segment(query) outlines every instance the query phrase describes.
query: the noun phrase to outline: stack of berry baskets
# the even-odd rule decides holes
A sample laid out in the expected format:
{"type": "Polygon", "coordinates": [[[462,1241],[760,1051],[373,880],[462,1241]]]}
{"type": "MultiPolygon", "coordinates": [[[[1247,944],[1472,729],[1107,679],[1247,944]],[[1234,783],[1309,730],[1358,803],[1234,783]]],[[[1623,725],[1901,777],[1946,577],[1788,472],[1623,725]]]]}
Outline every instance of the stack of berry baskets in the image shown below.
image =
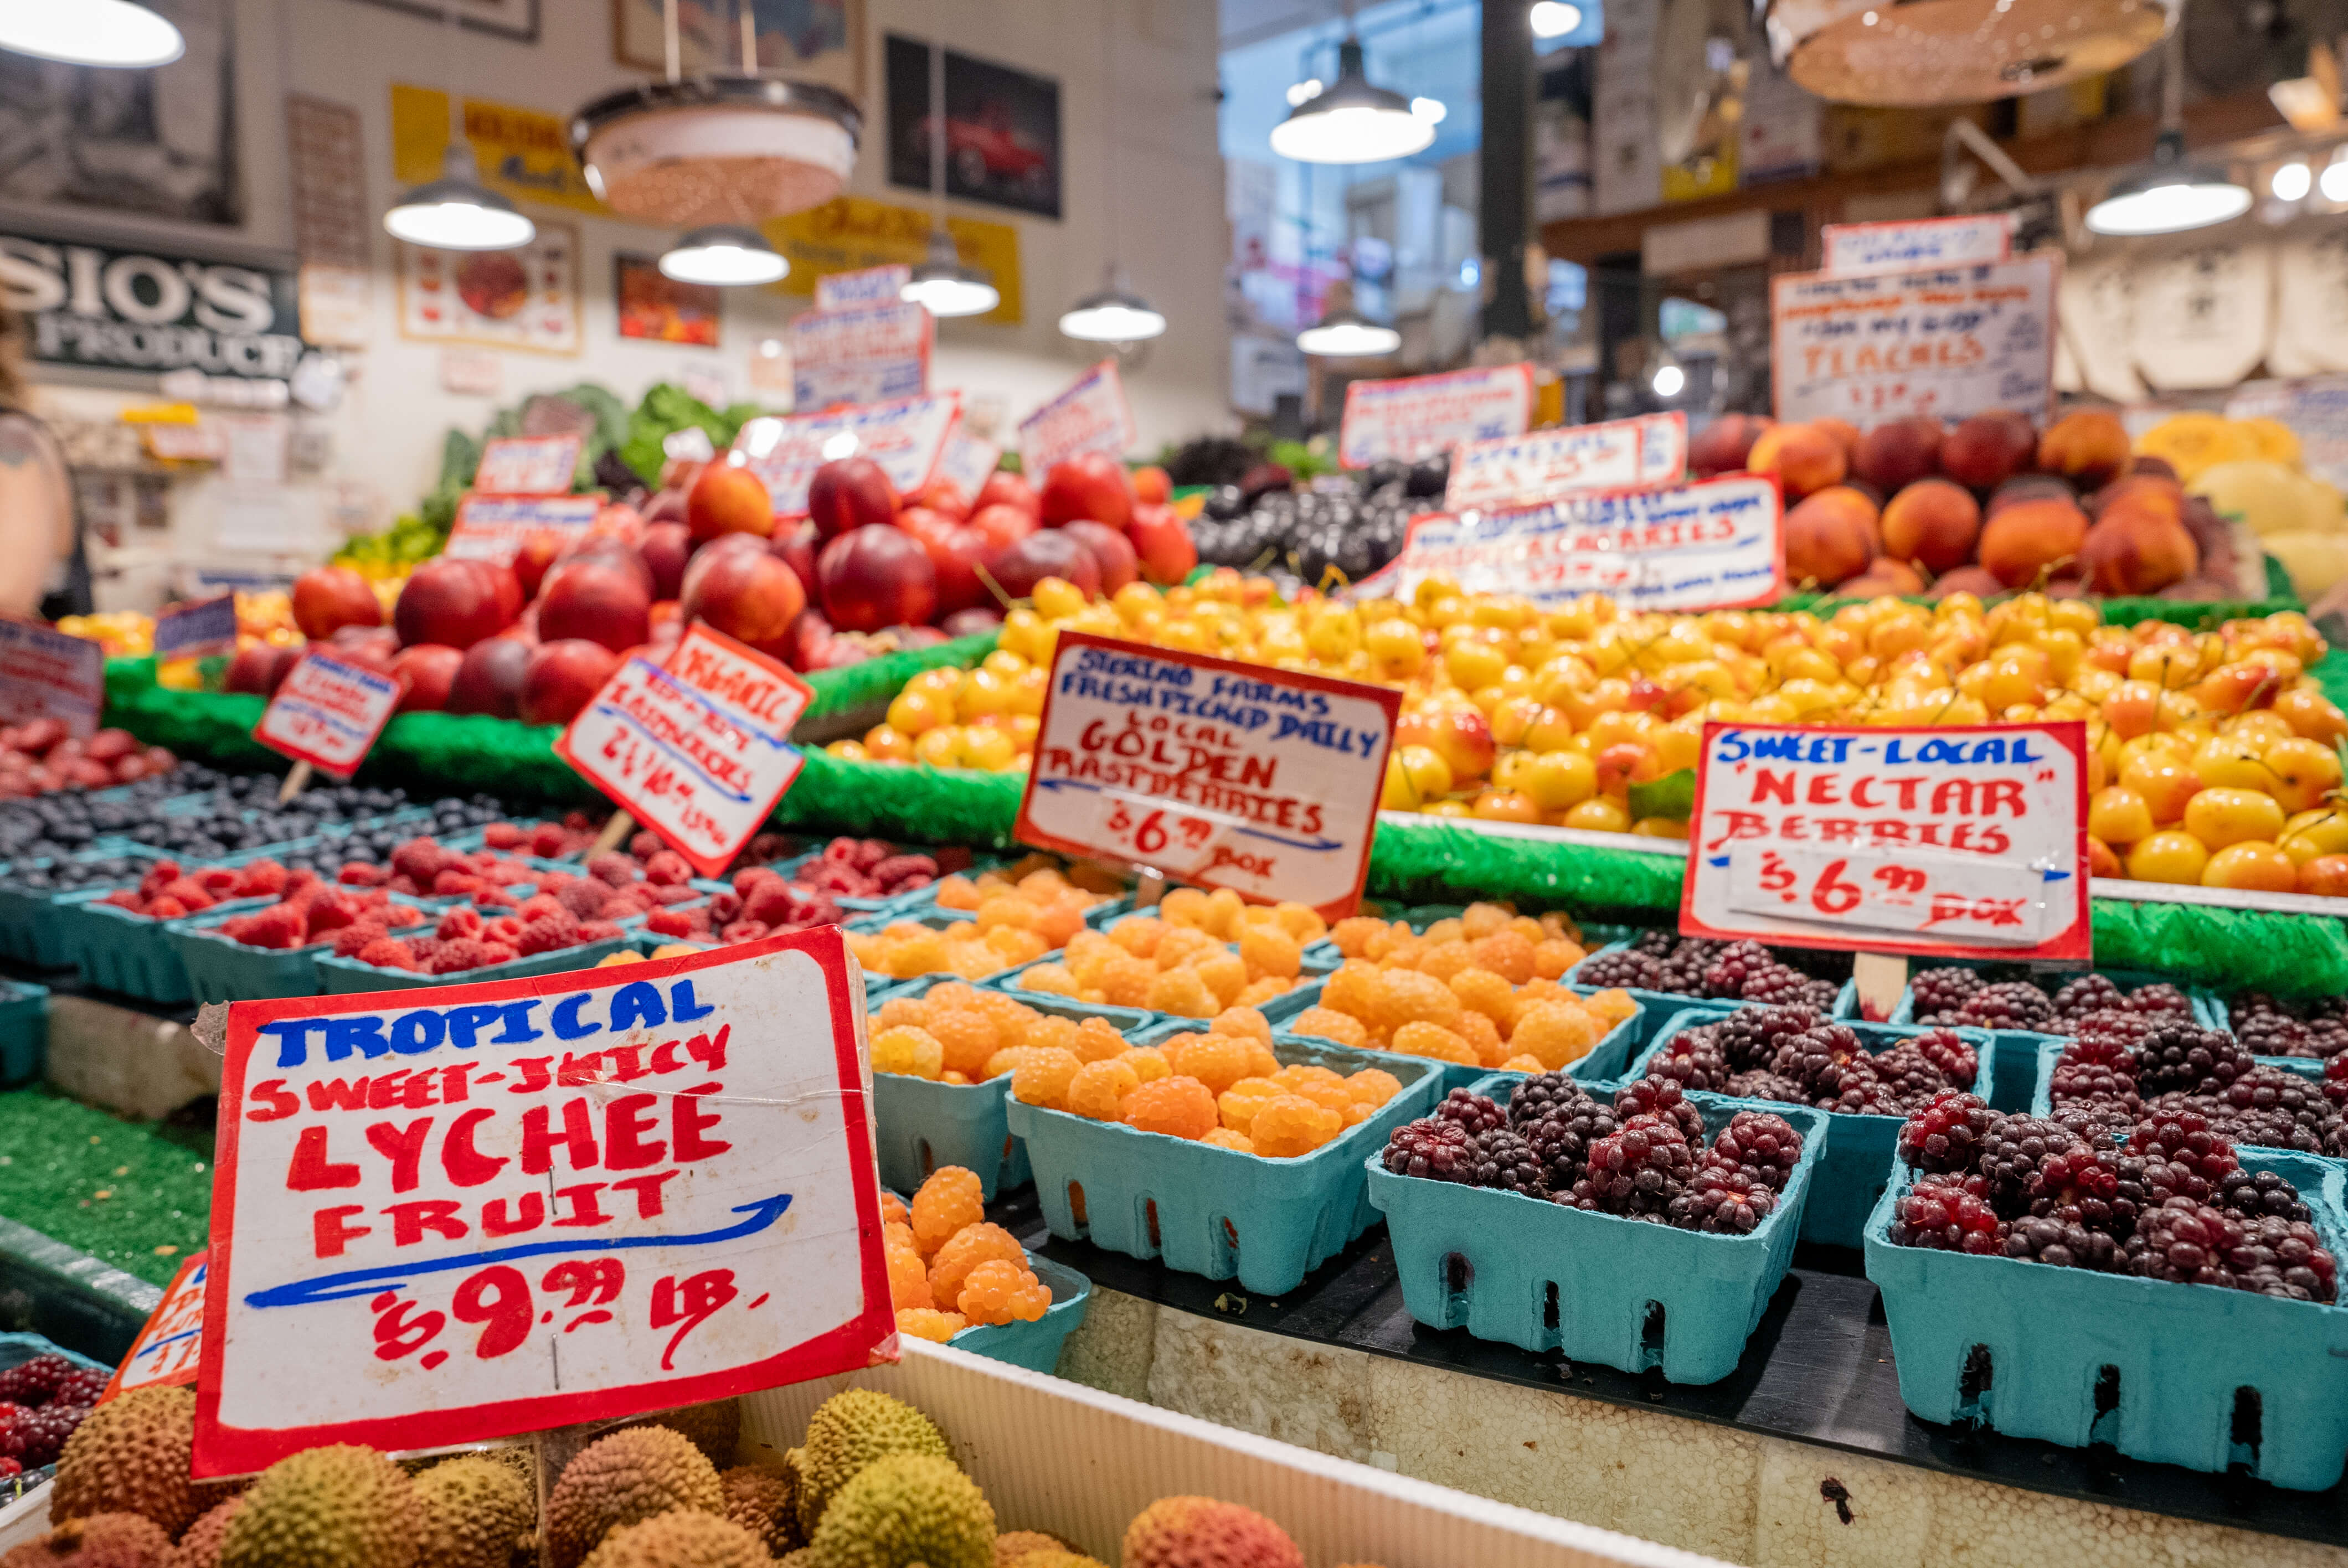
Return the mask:
{"type": "Polygon", "coordinates": [[[1196,1035],[1082,1063],[1067,1051],[1042,1051],[1014,1068],[1009,1127],[1028,1147],[1042,1214],[1053,1234],[1214,1279],[1237,1277],[1243,1289],[1270,1296],[1286,1293],[1376,1222],[1366,1195],[1365,1163],[1396,1126],[1429,1107],[1441,1081],[1436,1065],[1291,1040],[1272,1040],[1263,1033],[1196,1035]]]}
{"type": "Polygon", "coordinates": [[[2178,1016],[2215,1027],[2225,1027],[2224,1008],[2214,997],[2174,986],[2153,974],[2116,969],[2085,973],[2032,969],[2019,965],[1954,963],[1922,965],[1919,963],[1889,1020],[1899,1025],[1948,1025],[1987,1030],[1994,1041],[2002,1098],[1993,1102],[1995,1109],[2018,1110],[2026,1105],[2041,1045],[2049,1040],[2068,1038],[2080,1018],[2113,1008],[2155,1016],[2178,1016]]]}
{"type": "Polygon", "coordinates": [[[1993,1091],[1996,1067],[1988,1035],[1976,1030],[1879,1025],[1833,1018],[1815,1007],[1746,1004],[1731,1013],[1690,1008],[1673,1017],[1631,1068],[1626,1082],[1661,1077],[1691,1092],[1705,1091],[1742,1108],[1777,1111],[1787,1105],[1807,1106],[1824,1112],[1825,1146],[1801,1219],[1802,1240],[1856,1248],[1888,1177],[1901,1120],[1948,1091],[1970,1091],[1986,1098],[1993,1091]]]}
{"type": "Polygon", "coordinates": [[[1685,1094],[1668,1078],[1636,1080],[1615,1091],[1550,1072],[1536,1075],[1496,1074],[1449,1093],[1431,1115],[1401,1127],[1366,1163],[1369,1199],[1385,1216],[1407,1310],[1424,1325],[1638,1373],[1654,1367],[1672,1383],[1707,1384],[1730,1375],[1788,1268],[1806,1203],[1813,1197],[1828,1138],[1826,1114],[1793,1104],[1766,1109],[1707,1094],[1685,1094]]]}
{"type": "Polygon", "coordinates": [[[883,1195],[884,1233],[892,1300],[899,1331],[1039,1372],[1053,1372],[1066,1337],[1084,1320],[1091,1285],[1083,1274],[1027,1253],[1006,1229],[986,1221],[974,1173],[954,1166],[941,1166],[922,1184],[909,1204],[893,1190],[883,1195]]]}
{"type": "Polygon", "coordinates": [[[319,994],[322,984],[316,967],[318,958],[338,953],[354,957],[398,931],[428,928],[439,913],[404,895],[321,882],[311,872],[292,873],[265,859],[249,867],[240,888],[254,890],[216,908],[170,923],[164,928],[189,979],[192,999],[201,1004],[319,994]]]}
{"type": "Polygon", "coordinates": [[[947,977],[927,977],[897,986],[880,1002],[871,1023],[876,1139],[881,1180],[891,1187],[911,1191],[938,1170],[958,1166],[976,1175],[985,1199],[1028,1184],[1032,1171],[1024,1145],[1011,1134],[1006,1108],[1014,1070],[1027,1051],[1057,1047],[1084,1062],[1122,1053],[1138,1041],[1150,1016],[1134,1009],[1089,1008],[1042,995],[1021,997],[947,977]]]}
{"type": "Polygon", "coordinates": [[[31,1333],[0,1333],[0,1508],[50,1475],[67,1439],[94,1408],[111,1378],[111,1368],[31,1333]]]}
{"type": "MultiPolygon", "coordinates": [[[[1024,998],[1029,988],[1022,972],[1036,968],[1090,930],[1089,921],[1120,900],[1109,891],[1087,887],[1049,865],[1037,865],[1014,881],[990,872],[968,881],[950,876],[933,888],[939,899],[849,925],[850,946],[866,970],[869,996],[904,982],[939,976],[1007,988],[1024,998]]],[[[1084,1000],[1072,987],[1049,992],[1056,1000],[1084,1000]]]]}
{"type": "MultiPolygon", "coordinates": [[[[232,905],[239,910],[255,908],[278,896],[290,874],[266,851],[252,851],[199,866],[162,858],[150,862],[135,885],[103,890],[88,888],[59,897],[50,917],[60,928],[62,948],[85,986],[165,1006],[182,1006],[192,1000],[192,984],[174,935],[180,922],[232,905]]],[[[302,848],[323,841],[301,840],[302,848]]],[[[313,882],[314,874],[297,873],[313,882]]]]}
{"type": "Polygon", "coordinates": [[[1448,914],[1439,909],[1408,911],[1392,923],[1367,915],[1341,920],[1320,947],[1335,961],[1334,972],[1282,1000],[1282,1025],[1290,1033],[1357,1048],[1432,1059],[1443,1063],[1446,1091],[1477,1081],[1495,1070],[1532,1072],[1563,1070],[1586,1082],[1610,1081],[1624,1071],[1642,1033],[1642,1009],[1627,992],[1568,987],[1561,979],[1584,956],[1571,923],[1560,915],[1520,916],[1508,904],[1478,903],[1448,914]]]}
{"type": "Polygon", "coordinates": [[[2348,997],[2288,999],[2260,992],[2246,992],[2224,999],[2209,998],[2206,1021],[2229,1028],[2261,1060],[2311,1061],[2326,1063],[2348,1050],[2348,997]]]}
{"type": "Polygon", "coordinates": [[[1866,1271],[1882,1297],[1904,1403],[1921,1419],[2075,1447],[2106,1442],[2129,1457],[2209,1471],[2237,1471],[2285,1488],[2322,1491],[2339,1482],[2348,1454],[2348,1315],[2337,1304],[2337,1259],[2348,1236],[2342,1165],[2321,1158],[2234,1145],[2193,1111],[2146,1108],[2134,1125],[2068,1109],[2053,1119],[1996,1112],[1971,1095],[1938,1099],[1901,1130],[1893,1180],[1866,1227],[1866,1271]]]}
{"type": "Polygon", "coordinates": [[[1669,930],[1648,930],[1593,951],[1566,975],[1566,982],[1578,989],[1621,989],[1642,1006],[1644,1033],[1632,1043],[1634,1051],[1651,1045],[1660,1029],[1690,1008],[1725,1014],[1750,1002],[1807,1007],[1826,1017],[1857,1018],[1859,1003],[1849,954],[1792,948],[1772,948],[1753,941],[1728,942],[1680,936],[1669,930]]]}
{"type": "Polygon", "coordinates": [[[2110,1009],[2085,1016],[2075,1037],[2044,1040],[2039,1050],[2031,1113],[2120,1135],[2146,1116],[2190,1115],[2237,1147],[2276,1149],[2330,1159],[2348,1158],[2348,1123],[2342,1112],[2348,1097],[2348,1055],[2326,1060],[2253,1057],[2249,1045],[2226,1030],[2205,1029],[2188,1020],[2110,1009]]]}
{"type": "Polygon", "coordinates": [[[64,901],[86,894],[95,896],[138,884],[162,856],[142,847],[105,842],[65,859],[37,859],[12,864],[0,879],[0,955],[41,968],[71,968],[74,955],[67,941],[67,928],[56,916],[64,901]]]}

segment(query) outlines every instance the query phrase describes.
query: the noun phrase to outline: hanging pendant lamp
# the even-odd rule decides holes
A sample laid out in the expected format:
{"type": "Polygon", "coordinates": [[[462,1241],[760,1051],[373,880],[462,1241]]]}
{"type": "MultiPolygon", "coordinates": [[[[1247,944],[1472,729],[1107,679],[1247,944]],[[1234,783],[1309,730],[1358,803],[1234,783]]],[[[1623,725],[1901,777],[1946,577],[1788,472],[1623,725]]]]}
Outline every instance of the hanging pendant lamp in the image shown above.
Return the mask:
{"type": "Polygon", "coordinates": [[[1390,325],[1371,322],[1349,307],[1328,311],[1317,323],[1300,332],[1295,339],[1298,349],[1307,354],[1323,358],[1375,356],[1395,353],[1401,347],[1401,333],[1390,325]]]}
{"type": "Polygon", "coordinates": [[[100,67],[141,68],[159,67],[180,58],[186,47],[181,33],[170,21],[146,6],[125,0],[0,0],[0,49],[61,63],[100,67]]]}
{"type": "Polygon", "coordinates": [[[657,265],[663,275],[678,282],[722,287],[764,284],[780,280],[789,272],[789,262],[752,229],[720,224],[686,232],[673,248],[662,255],[657,265]]]}
{"type": "Polygon", "coordinates": [[[929,120],[931,130],[930,163],[932,217],[925,257],[900,290],[900,300],[922,306],[934,317],[959,317],[983,314],[996,309],[1001,298],[990,271],[964,266],[945,221],[944,206],[948,144],[943,46],[932,40],[929,51],[929,120]]]}
{"type": "Polygon", "coordinates": [[[1166,317],[1127,286],[1120,268],[1112,266],[1106,287],[1084,297],[1060,317],[1057,325],[1063,334],[1081,341],[1125,344],[1152,339],[1166,332],[1166,317]]]}
{"type": "Polygon", "coordinates": [[[1360,40],[1349,36],[1339,46],[1339,73],[1334,85],[1297,103],[1270,135],[1272,149],[1282,157],[1311,163],[1348,164],[1381,161],[1410,156],[1431,145],[1436,134],[1434,120],[1413,113],[1409,98],[1373,85],[1366,78],[1360,40]]]}
{"type": "Polygon", "coordinates": [[[511,250],[529,244],[535,236],[535,224],[505,198],[482,185],[476,175],[476,159],[469,144],[458,138],[446,150],[443,178],[413,189],[385,214],[385,227],[395,238],[432,249],[470,251],[511,250]]]}

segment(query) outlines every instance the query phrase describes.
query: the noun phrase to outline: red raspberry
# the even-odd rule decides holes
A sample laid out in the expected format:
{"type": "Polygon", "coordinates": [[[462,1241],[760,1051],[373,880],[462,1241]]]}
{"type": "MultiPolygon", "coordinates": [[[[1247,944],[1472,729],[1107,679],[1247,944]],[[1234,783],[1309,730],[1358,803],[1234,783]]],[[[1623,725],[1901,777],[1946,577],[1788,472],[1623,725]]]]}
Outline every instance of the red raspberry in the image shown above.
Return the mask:
{"type": "Polygon", "coordinates": [[[561,907],[580,920],[594,919],[603,915],[612,897],[609,888],[595,880],[583,878],[568,882],[555,896],[561,907]]]}
{"type": "Polygon", "coordinates": [[[286,868],[275,860],[264,858],[248,864],[238,872],[234,890],[237,897],[274,897],[283,891],[287,879],[286,868]]]}
{"type": "Polygon", "coordinates": [[[491,939],[510,945],[517,943],[523,927],[520,918],[513,916],[503,916],[486,921],[483,933],[484,939],[491,939]]]}
{"type": "Polygon", "coordinates": [[[370,945],[387,937],[388,932],[381,923],[373,919],[363,919],[345,927],[335,934],[333,949],[337,957],[356,958],[370,945]]]}
{"type": "Polygon", "coordinates": [[[288,951],[304,945],[307,930],[301,910],[281,903],[257,912],[245,919],[243,931],[236,938],[246,945],[288,951]]]}
{"type": "Polygon", "coordinates": [[[142,897],[151,899],[181,876],[181,868],[178,862],[171,860],[158,860],[152,864],[138,886],[142,897]]]}
{"type": "Polygon", "coordinates": [[[429,960],[425,971],[435,975],[464,971],[479,967],[485,960],[485,945],[471,939],[444,940],[429,960]]]}
{"type": "Polygon", "coordinates": [[[713,896],[708,907],[712,922],[721,926],[740,917],[741,901],[737,894],[729,890],[720,892],[713,896]]]}
{"type": "Polygon", "coordinates": [[[686,915],[665,908],[649,914],[645,922],[645,928],[654,934],[681,937],[691,935],[695,929],[693,922],[686,915]]]}
{"type": "Polygon", "coordinates": [[[427,923],[425,912],[405,905],[386,905],[381,913],[381,917],[386,926],[395,928],[420,926],[427,923]]]}
{"type": "Polygon", "coordinates": [[[671,850],[663,849],[649,857],[644,866],[644,877],[648,882],[665,885],[682,885],[690,879],[692,868],[683,856],[671,850]]]}
{"type": "Polygon", "coordinates": [[[462,869],[449,867],[439,870],[431,880],[430,895],[437,897],[466,897],[482,890],[487,885],[479,878],[462,869]]]}
{"type": "Polygon", "coordinates": [[[589,876],[614,887],[623,887],[636,880],[636,866],[631,858],[619,853],[608,851],[592,857],[586,867],[589,876]]]}
{"type": "Polygon", "coordinates": [[[342,866],[337,874],[336,882],[345,886],[370,888],[382,888],[390,879],[391,874],[385,866],[363,862],[351,862],[342,866]]]}
{"type": "Polygon", "coordinates": [[[530,852],[542,857],[552,858],[561,856],[568,846],[567,841],[569,836],[561,825],[554,824],[541,824],[530,835],[530,852]]]}
{"type": "Polygon", "coordinates": [[[510,822],[499,822],[489,825],[484,831],[484,844],[491,849],[510,850],[520,847],[525,843],[527,835],[520,825],[510,822]]]}
{"type": "Polygon", "coordinates": [[[617,923],[606,920],[594,920],[582,923],[576,929],[576,941],[582,944],[615,938],[623,935],[622,928],[617,923]]]}
{"type": "Polygon", "coordinates": [[[484,967],[510,962],[521,956],[516,948],[500,942],[489,941],[482,943],[483,961],[484,967]]]}
{"type": "Polygon", "coordinates": [[[534,881],[541,874],[511,859],[495,858],[476,866],[473,871],[484,881],[501,888],[510,887],[517,884],[534,881]]]}
{"type": "Polygon", "coordinates": [[[427,896],[427,890],[411,876],[402,874],[395,874],[386,885],[388,890],[414,897],[427,896]]]}
{"type": "Polygon", "coordinates": [[[763,879],[744,891],[739,918],[758,922],[771,926],[796,919],[799,902],[789,885],[772,873],[766,873],[763,879]]]}
{"type": "Polygon", "coordinates": [[[473,902],[475,907],[483,909],[514,910],[520,907],[520,900],[502,888],[491,887],[474,894],[473,902]]]}
{"type": "Polygon", "coordinates": [[[522,923],[526,925],[536,919],[551,917],[572,918],[570,913],[556,897],[542,892],[524,901],[520,907],[519,915],[522,923]]]}
{"type": "Polygon", "coordinates": [[[728,944],[756,941],[771,933],[765,923],[754,920],[741,919],[726,924],[719,933],[721,939],[728,944]]]}
{"type": "Polygon", "coordinates": [[[289,873],[281,890],[281,897],[288,901],[304,899],[323,885],[321,878],[313,871],[304,870],[289,873]]]}
{"type": "Polygon", "coordinates": [[[360,907],[349,895],[336,890],[321,890],[307,902],[308,932],[314,938],[322,937],[324,933],[345,927],[357,917],[360,907]]]}
{"type": "Polygon", "coordinates": [[[240,878],[237,870],[223,866],[212,866],[197,873],[195,879],[203,889],[217,900],[234,896],[234,892],[240,878]]]}
{"type": "Polygon", "coordinates": [[[648,830],[640,830],[631,837],[629,844],[629,853],[639,861],[648,861],[664,849],[664,844],[657,835],[648,830]]]}
{"type": "Polygon", "coordinates": [[[149,903],[145,912],[149,917],[159,920],[181,918],[191,911],[178,898],[169,896],[160,896],[149,903]]]}
{"type": "Polygon", "coordinates": [[[420,836],[396,845],[392,853],[390,866],[395,873],[407,876],[427,886],[452,856],[430,836],[420,836]]]}
{"type": "Polygon", "coordinates": [[[468,907],[459,907],[445,912],[438,922],[435,934],[444,939],[479,937],[485,923],[479,911],[468,907]]]}
{"type": "Polygon", "coordinates": [[[377,967],[412,971],[417,970],[417,958],[409,944],[386,937],[370,942],[355,955],[358,961],[377,967]]]}
{"type": "Polygon", "coordinates": [[[107,896],[101,902],[136,913],[144,913],[146,901],[135,889],[119,889],[107,896]]]}

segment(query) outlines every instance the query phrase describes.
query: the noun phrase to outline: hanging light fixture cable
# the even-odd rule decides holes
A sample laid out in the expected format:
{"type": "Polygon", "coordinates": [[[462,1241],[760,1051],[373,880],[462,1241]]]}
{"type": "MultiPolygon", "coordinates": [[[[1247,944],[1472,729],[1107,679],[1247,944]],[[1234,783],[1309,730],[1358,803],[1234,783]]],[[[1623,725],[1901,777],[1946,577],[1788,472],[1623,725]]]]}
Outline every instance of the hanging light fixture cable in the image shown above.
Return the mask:
{"type": "MultiPolygon", "coordinates": [[[[1121,231],[1116,200],[1117,154],[1113,116],[1109,116],[1102,137],[1103,220],[1107,256],[1104,288],[1080,299],[1058,322],[1059,331],[1075,340],[1126,345],[1162,335],[1167,325],[1165,317],[1130,288],[1119,259],[1121,231]]],[[[1104,5],[1102,91],[1107,97],[1115,95],[1115,5],[1104,5]]]]}
{"type": "Polygon", "coordinates": [[[394,237],[426,248],[471,251],[514,250],[528,244],[535,238],[535,224],[502,195],[489,190],[479,179],[477,159],[465,132],[462,100],[455,82],[456,59],[460,50],[458,7],[452,4],[446,8],[448,61],[446,88],[450,112],[449,143],[445,154],[442,177],[408,191],[385,216],[385,227],[394,237]]]}

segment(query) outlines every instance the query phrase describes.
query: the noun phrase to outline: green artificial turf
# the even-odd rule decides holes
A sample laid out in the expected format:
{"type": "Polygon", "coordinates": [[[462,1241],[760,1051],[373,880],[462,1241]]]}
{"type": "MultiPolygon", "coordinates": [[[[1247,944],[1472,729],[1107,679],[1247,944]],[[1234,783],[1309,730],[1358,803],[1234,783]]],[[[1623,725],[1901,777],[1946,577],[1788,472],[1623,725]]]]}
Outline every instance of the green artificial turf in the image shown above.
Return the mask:
{"type": "Polygon", "coordinates": [[[153,1284],[167,1284],[187,1254],[207,1245],[212,1177],[212,1133],[208,1127],[129,1122],[93,1109],[43,1086],[0,1092],[0,1214],[153,1284]]]}

